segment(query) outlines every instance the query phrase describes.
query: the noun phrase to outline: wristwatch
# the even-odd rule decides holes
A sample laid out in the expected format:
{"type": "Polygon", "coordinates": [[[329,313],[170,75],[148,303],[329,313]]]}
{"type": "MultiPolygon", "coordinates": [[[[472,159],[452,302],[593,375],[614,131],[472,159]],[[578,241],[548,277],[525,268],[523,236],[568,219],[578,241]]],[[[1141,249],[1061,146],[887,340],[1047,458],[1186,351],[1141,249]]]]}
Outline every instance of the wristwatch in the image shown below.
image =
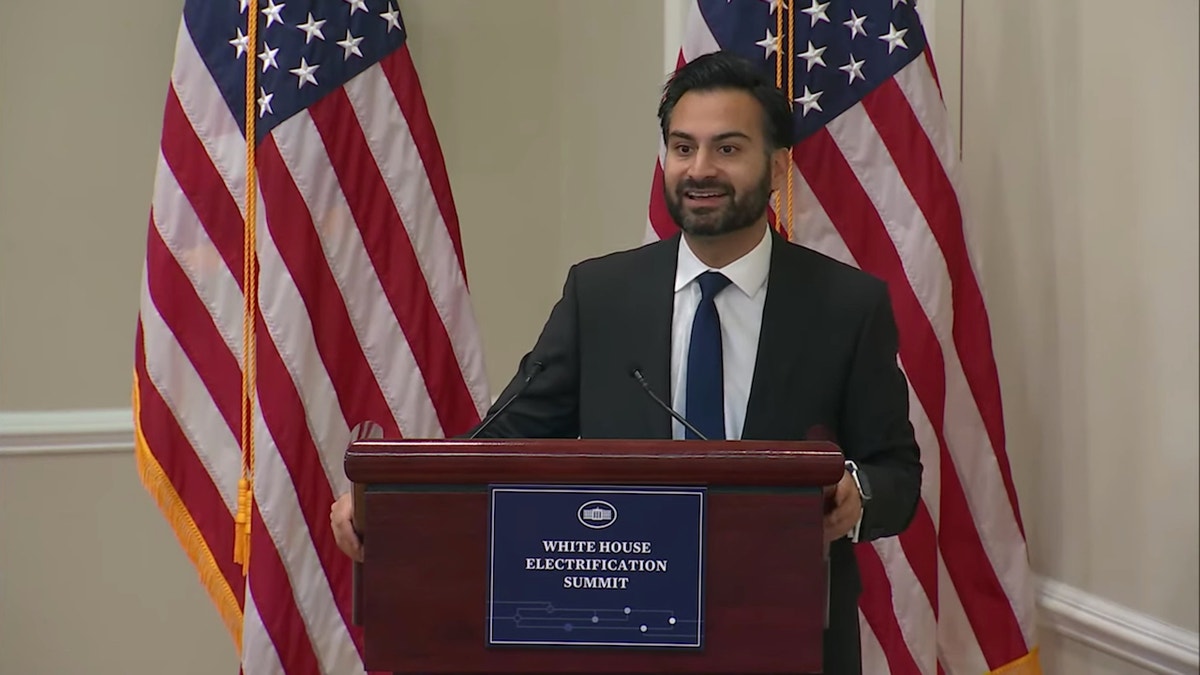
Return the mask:
{"type": "Polygon", "coordinates": [[[864,505],[871,500],[872,495],[867,477],[865,473],[860,471],[856,463],[850,459],[844,462],[846,470],[850,474],[856,485],[862,501],[864,505]]]}
{"type": "Polygon", "coordinates": [[[861,472],[855,461],[847,460],[845,464],[846,471],[850,474],[856,485],[859,493],[862,505],[862,510],[858,519],[853,528],[846,536],[854,543],[859,543],[860,539],[862,520],[866,507],[872,496],[868,480],[865,472],[861,472]]]}

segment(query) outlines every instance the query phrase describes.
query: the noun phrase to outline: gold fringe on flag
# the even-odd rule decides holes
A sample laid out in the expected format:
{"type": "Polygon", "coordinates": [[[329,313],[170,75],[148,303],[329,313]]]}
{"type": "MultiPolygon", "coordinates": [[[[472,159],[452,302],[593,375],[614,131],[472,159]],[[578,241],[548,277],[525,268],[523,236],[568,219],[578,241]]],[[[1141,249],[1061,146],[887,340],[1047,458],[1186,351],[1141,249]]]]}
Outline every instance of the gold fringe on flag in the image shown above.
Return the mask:
{"type": "Polygon", "coordinates": [[[133,375],[133,387],[132,398],[134,429],[134,446],[138,475],[145,488],[155,501],[169,523],[186,554],[199,574],[200,580],[217,609],[222,620],[230,634],[240,656],[242,649],[243,612],[232,589],[220,569],[212,552],[183,501],[152,452],[144,435],[141,422],[141,400],[138,376],[136,370],[133,375]]]}

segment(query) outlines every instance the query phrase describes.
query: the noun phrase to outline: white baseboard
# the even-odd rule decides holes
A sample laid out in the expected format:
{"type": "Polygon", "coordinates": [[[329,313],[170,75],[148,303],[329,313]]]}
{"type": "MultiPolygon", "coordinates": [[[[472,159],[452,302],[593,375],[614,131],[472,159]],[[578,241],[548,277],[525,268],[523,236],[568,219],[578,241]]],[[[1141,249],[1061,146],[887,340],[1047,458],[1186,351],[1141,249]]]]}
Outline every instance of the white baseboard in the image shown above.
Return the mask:
{"type": "Polygon", "coordinates": [[[0,412],[0,456],[21,455],[133,452],[133,424],[131,408],[117,409],[89,409],[56,411],[0,412]]]}
{"type": "Polygon", "coordinates": [[[1200,671],[1200,639],[1197,634],[1167,623],[1055,580],[1044,579],[1039,582],[1038,595],[1039,614],[1042,627],[1095,649],[1155,673],[1172,674],[1194,674],[1200,671]]]}
{"type": "MultiPolygon", "coordinates": [[[[1052,579],[1043,579],[1038,582],[1038,599],[1040,622],[1044,628],[1152,672],[1168,674],[1200,672],[1200,640],[1196,633],[1177,627],[1052,579]]],[[[133,446],[133,426],[131,410],[127,408],[33,412],[0,412],[0,456],[16,455],[132,452],[133,446]]]]}

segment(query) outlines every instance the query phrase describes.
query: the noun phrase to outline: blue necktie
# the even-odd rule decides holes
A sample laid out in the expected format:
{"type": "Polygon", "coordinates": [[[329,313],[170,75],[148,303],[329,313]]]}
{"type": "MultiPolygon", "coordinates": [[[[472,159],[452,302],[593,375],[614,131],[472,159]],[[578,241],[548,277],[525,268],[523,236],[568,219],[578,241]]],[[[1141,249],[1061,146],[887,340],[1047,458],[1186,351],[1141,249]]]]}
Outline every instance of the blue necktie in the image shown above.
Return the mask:
{"type": "MultiPolygon", "coordinates": [[[[729,279],[719,272],[707,271],[698,278],[702,296],[693,320],[687,362],[686,399],[686,417],[709,440],[724,440],[726,436],[724,414],[722,345],[720,319],[714,300],[716,295],[731,283],[729,279]]],[[[699,438],[692,432],[686,429],[685,437],[689,439],[699,438]]]]}

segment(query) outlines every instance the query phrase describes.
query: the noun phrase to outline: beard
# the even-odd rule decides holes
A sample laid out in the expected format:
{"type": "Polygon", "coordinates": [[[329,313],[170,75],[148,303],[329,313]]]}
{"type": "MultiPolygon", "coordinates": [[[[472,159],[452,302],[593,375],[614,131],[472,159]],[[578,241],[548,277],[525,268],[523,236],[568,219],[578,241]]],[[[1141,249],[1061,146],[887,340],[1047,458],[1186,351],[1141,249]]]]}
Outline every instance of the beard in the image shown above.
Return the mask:
{"type": "Polygon", "coordinates": [[[744,194],[739,194],[730,184],[717,180],[695,181],[684,179],[672,190],[664,184],[663,193],[668,211],[674,221],[683,232],[695,236],[717,236],[745,229],[753,225],[765,216],[771,193],[771,173],[766,169],[761,180],[744,194]],[[685,193],[689,191],[720,191],[725,197],[724,203],[719,206],[708,207],[698,206],[684,207],[685,193]]]}

